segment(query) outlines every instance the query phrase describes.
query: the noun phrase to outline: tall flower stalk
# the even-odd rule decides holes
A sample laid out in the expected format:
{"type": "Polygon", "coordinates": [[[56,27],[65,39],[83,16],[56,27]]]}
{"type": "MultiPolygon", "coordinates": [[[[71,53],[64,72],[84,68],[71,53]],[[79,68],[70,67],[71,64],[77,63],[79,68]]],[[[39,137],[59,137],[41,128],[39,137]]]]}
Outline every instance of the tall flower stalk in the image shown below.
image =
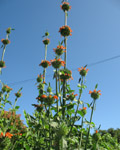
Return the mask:
{"type": "MultiPolygon", "coordinates": [[[[43,42],[45,46],[45,60],[46,62],[47,54],[47,45],[49,44],[50,40],[48,39],[49,33],[47,32],[46,31],[45,36],[42,36],[46,38],[43,40],[43,42]]],[[[45,78],[46,68],[44,66],[43,74],[43,78],[44,76],[43,82],[45,82],[45,78]]]]}
{"type": "Polygon", "coordinates": [[[93,113],[95,105],[96,100],[98,99],[101,94],[100,92],[102,91],[98,90],[99,91],[96,90],[98,85],[96,83],[95,89],[92,93],[92,91],[89,91],[89,94],[91,94],[91,96],[93,99],[93,104],[90,118],[90,122],[87,136],[86,140],[85,149],[86,150],[87,150],[87,145],[89,137],[90,131],[90,125],[92,121],[93,113]]]}
{"type": "MultiPolygon", "coordinates": [[[[93,114],[93,112],[95,104],[95,98],[93,101],[92,111],[91,112],[90,123],[91,125],[93,114]]],[[[90,124],[89,127],[86,140],[85,149],[86,150],[87,150],[87,145],[90,132],[90,124]]]]}
{"type": "MultiPolygon", "coordinates": [[[[58,97],[58,72],[56,67],[56,94],[58,97]]],[[[59,111],[59,104],[57,99],[57,115],[59,111]]]]}
{"type": "Polygon", "coordinates": [[[9,38],[9,34],[11,33],[11,30],[15,30],[9,27],[6,31],[6,39],[2,39],[1,42],[3,43],[2,48],[3,46],[2,58],[1,56],[0,67],[0,75],[2,72],[1,73],[2,68],[6,67],[5,66],[5,62],[2,60],[4,60],[5,50],[6,52],[6,47],[10,42],[11,41],[7,38],[9,38]]]}

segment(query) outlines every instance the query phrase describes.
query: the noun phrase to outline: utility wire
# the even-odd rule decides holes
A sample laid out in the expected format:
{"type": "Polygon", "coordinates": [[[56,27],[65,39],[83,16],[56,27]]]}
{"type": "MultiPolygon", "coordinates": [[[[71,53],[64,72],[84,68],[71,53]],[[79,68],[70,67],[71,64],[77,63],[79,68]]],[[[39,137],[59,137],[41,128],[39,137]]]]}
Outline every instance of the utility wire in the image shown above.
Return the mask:
{"type": "MultiPolygon", "coordinates": [[[[116,59],[120,57],[120,55],[119,55],[109,58],[99,61],[88,64],[86,65],[90,67],[93,66],[103,63],[108,62],[106,61],[110,61],[116,59]]],[[[32,79],[28,79],[16,82],[10,83],[7,85],[13,85],[11,86],[21,83],[23,83],[31,81],[36,80],[36,78],[30,78],[32,79]]],[[[52,75],[53,74],[49,74],[48,76],[47,74],[47,77],[51,77],[52,75]]],[[[73,71],[77,71],[77,69],[72,69],[73,71]]]]}

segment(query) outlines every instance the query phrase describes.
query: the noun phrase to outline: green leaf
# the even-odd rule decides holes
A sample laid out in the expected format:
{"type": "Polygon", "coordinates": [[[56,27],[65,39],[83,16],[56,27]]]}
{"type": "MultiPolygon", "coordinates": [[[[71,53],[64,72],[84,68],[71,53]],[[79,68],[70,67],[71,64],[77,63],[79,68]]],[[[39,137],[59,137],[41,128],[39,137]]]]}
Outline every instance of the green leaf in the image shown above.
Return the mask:
{"type": "Polygon", "coordinates": [[[78,114],[79,114],[83,117],[84,117],[84,113],[83,115],[82,111],[78,110],[78,114]]]}
{"type": "Polygon", "coordinates": [[[97,83],[95,86],[95,89],[97,89],[98,85],[97,83]]]}
{"type": "Polygon", "coordinates": [[[15,108],[17,111],[20,107],[21,106],[15,106],[15,108]]]}
{"type": "Polygon", "coordinates": [[[86,85],[82,85],[83,90],[84,89],[88,87],[86,85]]]}
{"type": "Polygon", "coordinates": [[[26,150],[30,150],[30,148],[28,144],[26,143],[24,143],[24,146],[26,150]]]}
{"type": "Polygon", "coordinates": [[[75,110],[74,109],[70,110],[72,109],[68,110],[67,109],[67,114],[71,116],[71,115],[75,113],[75,110]]]}
{"type": "Polygon", "coordinates": [[[72,103],[64,105],[66,106],[68,110],[73,108],[75,104],[76,103],[72,103]]]}
{"type": "Polygon", "coordinates": [[[81,84],[79,84],[76,86],[81,88],[81,84]]]}
{"type": "Polygon", "coordinates": [[[50,125],[55,128],[59,125],[58,124],[57,122],[51,122],[50,125]]]}
{"type": "Polygon", "coordinates": [[[67,147],[67,141],[63,138],[62,137],[63,142],[62,140],[63,144],[63,148],[66,149],[67,147]]]}

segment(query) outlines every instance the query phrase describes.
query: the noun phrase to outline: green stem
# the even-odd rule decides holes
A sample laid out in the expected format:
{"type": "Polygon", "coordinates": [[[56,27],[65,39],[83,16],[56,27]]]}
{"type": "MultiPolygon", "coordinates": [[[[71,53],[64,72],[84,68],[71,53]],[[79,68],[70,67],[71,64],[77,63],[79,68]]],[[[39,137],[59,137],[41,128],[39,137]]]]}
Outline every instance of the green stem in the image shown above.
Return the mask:
{"type": "Polygon", "coordinates": [[[45,59],[46,61],[47,53],[47,45],[45,45],[45,59]]]}
{"type": "Polygon", "coordinates": [[[61,150],[63,150],[63,136],[61,139],[61,150]]]}
{"type": "MultiPolygon", "coordinates": [[[[1,61],[3,61],[6,48],[6,45],[4,45],[2,56],[1,61]]],[[[0,70],[0,74],[2,74],[2,71],[1,73],[2,69],[1,67],[0,70]]]]}
{"type": "MultiPolygon", "coordinates": [[[[44,76],[43,81],[44,83],[45,81],[45,77],[46,69],[44,67],[43,74],[43,78],[44,76]]],[[[45,59],[46,61],[47,53],[47,45],[45,45],[45,59]]],[[[44,87],[43,90],[44,92],[44,87]]]]}
{"type": "Polygon", "coordinates": [[[82,134],[83,122],[83,118],[82,116],[81,128],[80,138],[79,145],[79,150],[81,147],[82,138],[82,134]]]}
{"type": "MultiPolygon", "coordinates": [[[[64,38],[65,49],[66,47],[65,51],[66,51],[64,54],[64,59],[65,63],[64,70],[66,68],[67,64],[67,37],[64,38]]],[[[67,25],[67,11],[65,11],[65,25],[67,25]]]]}
{"type": "Polygon", "coordinates": [[[3,61],[6,48],[6,45],[4,45],[2,56],[1,61],[3,61]]]}
{"type": "Polygon", "coordinates": [[[17,141],[13,144],[12,150],[14,150],[15,146],[17,141]]]}
{"type": "Polygon", "coordinates": [[[50,105],[49,107],[49,150],[51,149],[51,137],[50,134],[51,136],[50,129],[50,105]]]}
{"type": "MultiPolygon", "coordinates": [[[[59,92],[61,96],[61,92],[60,85],[61,85],[60,80],[60,75],[58,74],[59,87],[59,92]]],[[[60,106],[62,106],[61,97],[60,95],[60,106]]]]}
{"type": "Polygon", "coordinates": [[[73,126],[74,125],[77,114],[79,106],[82,93],[82,89],[83,81],[83,76],[82,78],[81,85],[80,94],[79,95],[77,107],[74,118],[73,123],[71,126],[71,128],[69,134],[69,136],[72,130],[73,126]]]}
{"type": "MultiPolygon", "coordinates": [[[[6,45],[4,45],[3,50],[1,61],[3,61],[6,48],[6,45]]],[[[6,36],[6,39],[8,39],[8,33],[6,36]]],[[[0,67],[0,75],[1,73],[2,67],[1,69],[0,67]]]]}
{"type": "MultiPolygon", "coordinates": [[[[90,132],[90,124],[89,126],[87,137],[85,146],[85,150],[87,150],[87,145],[90,132]]],[[[90,123],[92,122],[93,110],[94,110],[95,102],[95,98],[93,101],[92,113],[91,111],[90,123]]]]}
{"type": "MultiPolygon", "coordinates": [[[[64,68],[66,68],[67,64],[67,37],[65,37],[64,40],[65,44],[64,42],[65,46],[66,49],[65,50],[66,52],[64,54],[64,58],[65,64],[64,68]]],[[[65,25],[67,25],[67,11],[65,11],[65,25]]]]}
{"type": "Polygon", "coordinates": [[[65,89],[66,85],[65,87],[66,83],[65,78],[63,81],[63,103],[62,107],[63,105],[62,111],[63,121],[65,118],[65,107],[66,103],[65,99],[66,95],[66,87],[65,89]]]}
{"type": "Polygon", "coordinates": [[[16,97],[15,102],[13,108],[14,110],[16,105],[17,99],[16,97]]]}
{"type": "MultiPolygon", "coordinates": [[[[66,94],[66,80],[63,80],[63,112],[62,110],[63,120],[65,117],[65,107],[66,103],[65,99],[66,95],[65,92],[66,94]]],[[[67,37],[64,38],[65,49],[66,47],[65,51],[66,51],[64,54],[64,60],[65,62],[64,69],[66,69],[67,63],[67,37]]],[[[65,11],[65,25],[67,25],[67,11],[65,11]]]]}
{"type": "MultiPolygon", "coordinates": [[[[57,76],[58,72],[57,74],[57,68],[56,70],[56,94],[58,97],[58,85],[57,76]]],[[[58,99],[57,101],[57,115],[59,111],[58,103],[58,99]]]]}

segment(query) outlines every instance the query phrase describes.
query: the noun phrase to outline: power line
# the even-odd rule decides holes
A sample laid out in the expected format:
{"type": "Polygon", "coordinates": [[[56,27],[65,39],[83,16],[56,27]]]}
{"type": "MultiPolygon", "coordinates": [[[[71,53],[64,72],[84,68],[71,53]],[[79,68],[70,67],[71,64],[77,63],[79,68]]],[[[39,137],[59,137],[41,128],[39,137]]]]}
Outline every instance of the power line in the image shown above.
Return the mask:
{"type": "MultiPolygon", "coordinates": [[[[103,63],[108,62],[106,61],[110,61],[116,59],[120,57],[120,55],[119,55],[112,57],[99,61],[88,64],[86,65],[90,67],[93,66],[103,63]]],[[[31,81],[36,80],[36,78],[30,78],[32,79],[28,79],[24,80],[11,83],[7,84],[9,85],[13,85],[11,86],[21,83],[23,83],[31,81]]],[[[76,69],[72,69],[72,71],[77,71],[77,67],[76,69]]],[[[53,74],[49,74],[49,75],[46,76],[48,77],[53,76],[51,75],[53,74]]]]}
{"type": "Polygon", "coordinates": [[[93,63],[88,64],[88,66],[92,66],[102,63],[115,59],[120,57],[120,55],[119,55],[106,59],[93,63]]]}

